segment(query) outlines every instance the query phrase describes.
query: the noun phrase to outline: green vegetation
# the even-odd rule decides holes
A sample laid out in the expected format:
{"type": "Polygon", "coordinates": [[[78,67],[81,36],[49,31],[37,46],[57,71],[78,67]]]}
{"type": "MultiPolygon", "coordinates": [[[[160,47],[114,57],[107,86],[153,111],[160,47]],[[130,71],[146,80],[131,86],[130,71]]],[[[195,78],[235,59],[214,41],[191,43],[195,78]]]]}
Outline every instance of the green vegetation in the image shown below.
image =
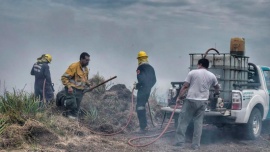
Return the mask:
{"type": "MultiPolygon", "coordinates": [[[[84,134],[83,129],[77,126],[85,126],[99,132],[112,132],[117,130],[125,125],[130,114],[131,94],[130,90],[128,89],[122,84],[115,85],[113,89],[108,89],[111,83],[108,83],[100,86],[89,92],[85,93],[81,106],[80,119],[76,120],[76,121],[64,118],[62,115],[66,108],[56,106],[54,102],[51,104],[40,105],[39,99],[35,98],[33,93],[28,93],[23,90],[4,91],[0,97],[0,140],[0,148],[9,149],[23,147],[29,145],[33,151],[37,150],[41,147],[38,146],[40,142],[47,142],[51,144],[58,140],[58,137],[68,137],[71,135],[84,134]]],[[[157,111],[159,108],[156,101],[158,97],[155,88],[150,97],[151,113],[154,118],[158,115],[157,111]]],[[[93,87],[105,81],[104,77],[97,73],[90,80],[93,87]]],[[[132,119],[127,129],[130,130],[134,130],[138,125],[137,119],[132,119]]],[[[132,111],[133,115],[136,115],[136,111],[132,111]]]]}
{"type": "MultiPolygon", "coordinates": [[[[105,78],[98,73],[94,75],[90,80],[91,84],[92,82],[92,87],[97,85],[105,81],[105,78]]],[[[91,91],[96,95],[99,96],[105,93],[106,89],[106,84],[102,85],[98,87],[91,91]]]]}
{"type": "Polygon", "coordinates": [[[3,124],[10,123],[16,123],[22,125],[24,124],[27,119],[33,117],[38,112],[39,108],[39,101],[36,99],[35,99],[33,94],[30,94],[23,91],[19,91],[13,90],[13,92],[9,92],[5,91],[3,95],[0,96],[0,113],[5,119],[4,121],[2,120],[1,122],[6,122],[3,124]]]}
{"type": "Polygon", "coordinates": [[[98,117],[98,112],[96,107],[92,107],[90,106],[88,111],[86,113],[85,111],[86,117],[86,119],[91,121],[91,122],[95,121],[98,117]]]}
{"type": "Polygon", "coordinates": [[[7,120],[4,118],[0,118],[0,135],[3,133],[6,128],[8,124],[7,125],[7,120]]]}

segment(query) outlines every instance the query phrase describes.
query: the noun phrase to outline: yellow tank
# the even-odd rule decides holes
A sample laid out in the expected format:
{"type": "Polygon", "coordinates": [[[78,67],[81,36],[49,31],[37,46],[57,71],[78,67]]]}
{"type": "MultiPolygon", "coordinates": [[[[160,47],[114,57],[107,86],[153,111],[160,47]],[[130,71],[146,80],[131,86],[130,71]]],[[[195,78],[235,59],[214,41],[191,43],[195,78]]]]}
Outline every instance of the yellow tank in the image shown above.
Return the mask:
{"type": "Polygon", "coordinates": [[[245,53],[245,40],[244,38],[234,37],[236,38],[231,38],[230,47],[230,54],[235,55],[244,55],[245,53]]]}

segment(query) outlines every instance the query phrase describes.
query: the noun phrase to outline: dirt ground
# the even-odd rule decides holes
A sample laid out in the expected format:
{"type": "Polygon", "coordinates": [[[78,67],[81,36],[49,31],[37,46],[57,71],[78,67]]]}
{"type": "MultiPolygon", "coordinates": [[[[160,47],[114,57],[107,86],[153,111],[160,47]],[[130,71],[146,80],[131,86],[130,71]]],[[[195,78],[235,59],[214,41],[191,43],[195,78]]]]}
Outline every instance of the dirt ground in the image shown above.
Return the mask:
{"type": "MultiPolygon", "coordinates": [[[[151,145],[144,147],[133,147],[127,144],[131,138],[137,137],[157,135],[162,132],[163,128],[161,130],[160,125],[153,127],[149,123],[149,132],[143,135],[133,131],[122,133],[112,136],[102,136],[91,133],[88,126],[82,126],[75,120],[70,120],[60,121],[64,119],[59,116],[59,123],[63,126],[59,129],[66,132],[66,136],[59,136],[45,129],[39,129],[42,127],[30,127],[35,130],[31,137],[35,140],[35,144],[25,144],[15,149],[13,148],[8,148],[0,150],[1,152],[8,151],[29,151],[74,152],[83,152],[87,151],[92,152],[112,152],[116,151],[121,152],[162,152],[185,151],[190,151],[190,139],[185,143],[186,149],[180,150],[176,147],[171,145],[175,142],[175,132],[172,132],[165,134],[159,139],[151,145]]],[[[255,140],[247,140],[239,138],[235,138],[230,129],[226,128],[220,129],[210,125],[204,126],[201,142],[201,149],[196,151],[207,152],[257,152],[270,151],[270,143],[268,139],[268,131],[264,129],[261,136],[255,140]]],[[[156,138],[144,138],[131,142],[134,144],[145,144],[150,142],[156,138]]],[[[174,124],[170,124],[168,130],[174,130],[174,124]]],[[[265,128],[269,126],[264,126],[265,128]]]]}
{"type": "MultiPolygon", "coordinates": [[[[270,151],[270,142],[268,139],[268,133],[264,129],[262,133],[262,134],[258,139],[254,140],[247,140],[243,139],[240,137],[235,138],[232,131],[227,128],[220,129],[215,127],[216,126],[207,125],[209,126],[204,126],[203,132],[201,140],[201,146],[199,150],[196,151],[207,152],[238,152],[236,151],[243,152],[255,152],[270,151]]],[[[194,151],[190,148],[191,146],[191,140],[187,138],[187,142],[185,144],[185,148],[181,150],[174,146],[172,146],[175,141],[175,132],[171,132],[171,133],[166,134],[163,136],[153,144],[150,145],[139,150],[138,148],[138,151],[158,151],[162,152],[185,151],[194,151]]],[[[152,132],[162,132],[158,129],[154,129],[156,130],[152,132]]],[[[149,139],[145,142],[148,142],[152,139],[149,139]]],[[[151,133],[150,131],[149,136],[151,133]]],[[[170,128],[173,129],[173,127],[170,128]]],[[[263,126],[266,127],[268,126],[263,126]]]]}
{"type": "MultiPolygon", "coordinates": [[[[138,140],[132,141],[132,144],[139,145],[143,145],[151,142],[163,131],[165,125],[161,128],[160,124],[162,115],[158,110],[160,107],[150,100],[150,106],[152,103],[155,127],[153,127],[148,116],[148,123],[149,131],[145,134],[140,134],[135,130],[138,130],[138,122],[136,112],[132,112],[132,117],[131,122],[127,128],[121,133],[111,136],[98,135],[91,132],[91,130],[100,133],[112,133],[124,126],[127,121],[129,114],[131,92],[122,85],[117,85],[94,99],[94,95],[88,94],[84,100],[83,106],[86,110],[90,103],[92,110],[91,114],[88,118],[92,121],[86,120],[86,117],[81,117],[80,121],[76,120],[72,120],[62,116],[60,111],[53,107],[45,118],[42,114],[39,119],[43,119],[47,120],[47,125],[43,124],[35,120],[30,120],[22,126],[18,125],[11,125],[3,135],[0,140],[0,152],[12,151],[19,152],[23,151],[52,152],[155,152],[192,151],[190,148],[192,139],[188,138],[185,144],[185,148],[181,150],[174,146],[175,139],[174,124],[170,124],[168,130],[170,132],[165,134],[152,144],[144,147],[134,147],[129,145],[128,142],[131,138],[147,136],[149,138],[142,138],[138,140]],[[105,102],[106,107],[103,106],[105,102]],[[155,137],[149,137],[155,135],[155,137]]],[[[268,135],[270,132],[270,123],[265,123],[260,137],[255,140],[246,140],[240,137],[236,138],[231,129],[232,128],[220,128],[210,125],[204,125],[201,143],[201,148],[196,151],[207,152],[263,152],[270,151],[270,141],[268,135]]]]}
{"type": "MultiPolygon", "coordinates": [[[[189,141],[185,144],[186,148],[180,151],[177,147],[171,145],[175,142],[175,132],[171,132],[163,135],[162,137],[152,144],[148,146],[144,147],[133,147],[128,144],[128,140],[135,137],[150,136],[159,134],[162,130],[159,125],[153,128],[150,128],[149,132],[143,135],[136,132],[128,132],[111,136],[102,136],[93,134],[89,132],[88,128],[82,127],[78,128],[78,130],[74,132],[74,135],[60,138],[56,141],[52,142],[48,141],[49,137],[42,136],[38,138],[38,142],[36,151],[43,151],[76,152],[83,152],[87,151],[96,152],[112,152],[116,151],[121,152],[162,152],[185,151],[194,151],[190,149],[191,142],[189,141]]],[[[270,143],[268,139],[268,133],[264,132],[262,134],[257,140],[253,140],[235,139],[230,130],[223,129],[219,129],[215,127],[211,126],[204,126],[203,133],[201,141],[201,148],[196,151],[207,152],[257,152],[270,151],[270,143]]],[[[145,144],[155,139],[153,138],[145,138],[138,141],[131,142],[134,144],[145,144]]],[[[34,149],[30,147],[24,149],[20,149],[17,151],[31,151],[34,149]]],[[[171,124],[168,130],[173,130],[174,126],[171,124]]],[[[75,125],[77,122],[69,122],[75,125]]]]}

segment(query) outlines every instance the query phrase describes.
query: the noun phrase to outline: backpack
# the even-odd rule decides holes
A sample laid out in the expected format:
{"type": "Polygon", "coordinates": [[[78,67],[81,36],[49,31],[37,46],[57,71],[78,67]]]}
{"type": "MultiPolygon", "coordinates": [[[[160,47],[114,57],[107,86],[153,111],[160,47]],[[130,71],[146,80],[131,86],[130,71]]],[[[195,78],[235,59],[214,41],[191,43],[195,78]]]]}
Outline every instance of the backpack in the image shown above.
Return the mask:
{"type": "Polygon", "coordinates": [[[56,106],[61,107],[59,106],[63,106],[64,100],[65,102],[66,96],[65,89],[61,90],[61,91],[57,93],[56,98],[56,106]]]}

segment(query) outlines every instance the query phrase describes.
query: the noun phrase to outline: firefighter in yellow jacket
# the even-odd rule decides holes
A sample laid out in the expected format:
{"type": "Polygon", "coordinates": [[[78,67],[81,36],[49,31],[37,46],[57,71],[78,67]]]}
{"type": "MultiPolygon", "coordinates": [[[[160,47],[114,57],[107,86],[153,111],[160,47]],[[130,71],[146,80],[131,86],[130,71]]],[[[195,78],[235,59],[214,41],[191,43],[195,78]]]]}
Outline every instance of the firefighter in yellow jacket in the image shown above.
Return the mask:
{"type": "Polygon", "coordinates": [[[90,60],[90,56],[88,53],[84,52],[80,54],[80,61],[75,63],[72,63],[66,71],[62,76],[61,79],[62,82],[65,87],[66,99],[63,104],[67,111],[66,116],[72,119],[76,119],[80,108],[80,104],[83,96],[83,91],[85,87],[90,86],[88,79],[89,70],[87,68],[87,64],[88,66],[90,60]]]}

